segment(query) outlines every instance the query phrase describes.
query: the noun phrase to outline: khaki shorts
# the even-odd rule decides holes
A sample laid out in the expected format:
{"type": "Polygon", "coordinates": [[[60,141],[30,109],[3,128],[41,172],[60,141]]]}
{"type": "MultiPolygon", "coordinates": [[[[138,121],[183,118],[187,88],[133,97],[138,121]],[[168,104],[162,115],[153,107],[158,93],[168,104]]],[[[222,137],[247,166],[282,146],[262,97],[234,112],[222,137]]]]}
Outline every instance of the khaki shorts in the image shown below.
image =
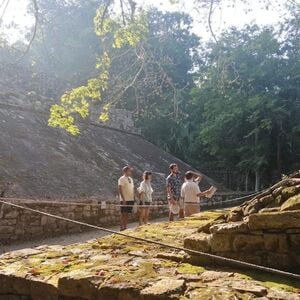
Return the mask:
{"type": "MultiPolygon", "coordinates": [[[[180,210],[184,209],[184,203],[183,199],[178,199],[180,200],[176,200],[177,203],[180,209],[180,210]]],[[[169,201],[169,208],[171,211],[171,204],[172,206],[170,199],[169,201]]]]}
{"type": "Polygon", "coordinates": [[[200,212],[200,204],[198,203],[186,203],[184,204],[185,212],[185,216],[187,217],[200,212]]]}

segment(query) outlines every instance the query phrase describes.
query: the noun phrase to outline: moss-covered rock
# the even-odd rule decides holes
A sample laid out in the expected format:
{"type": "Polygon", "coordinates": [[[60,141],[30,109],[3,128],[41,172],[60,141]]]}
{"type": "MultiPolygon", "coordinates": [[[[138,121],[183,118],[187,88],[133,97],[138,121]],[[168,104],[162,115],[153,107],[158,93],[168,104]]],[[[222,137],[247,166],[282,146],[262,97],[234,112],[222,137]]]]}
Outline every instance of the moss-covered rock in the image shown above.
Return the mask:
{"type": "MultiPolygon", "coordinates": [[[[132,239],[124,236],[112,235],[106,237],[68,246],[43,246],[33,250],[16,251],[0,256],[0,300],[2,295],[19,295],[31,297],[30,299],[69,300],[97,300],[120,299],[124,300],[167,299],[218,299],[222,300],[241,299],[255,299],[257,295],[257,290],[240,291],[231,287],[238,286],[240,281],[247,282],[248,286],[261,286],[268,291],[265,299],[271,292],[270,287],[278,294],[288,291],[292,296],[297,296],[299,283],[283,282],[281,278],[262,278],[260,282],[255,282],[256,276],[260,276],[260,272],[253,272],[250,276],[246,276],[242,270],[223,268],[213,269],[202,264],[200,255],[196,257],[196,265],[187,253],[132,239]]],[[[191,236],[202,236],[197,232],[198,228],[218,218],[224,212],[206,212],[181,221],[154,224],[125,232],[132,236],[148,238],[155,241],[162,241],[168,244],[182,247],[185,241],[191,236]]],[[[298,240],[293,237],[293,244],[298,245],[298,240]]]]}
{"type": "Polygon", "coordinates": [[[280,210],[283,211],[296,210],[300,210],[300,193],[296,195],[291,197],[282,204],[280,210]]]}
{"type": "Polygon", "coordinates": [[[145,300],[158,300],[179,299],[180,295],[183,291],[185,286],[185,284],[184,280],[180,279],[165,278],[156,282],[152,285],[146,288],[141,291],[141,294],[145,300]]]}
{"type": "Polygon", "coordinates": [[[300,192],[300,185],[295,185],[297,186],[293,186],[287,187],[283,189],[281,194],[282,196],[282,200],[285,201],[291,197],[292,197],[300,192]]]}
{"type": "Polygon", "coordinates": [[[294,211],[289,211],[273,212],[257,214],[250,215],[249,218],[248,225],[250,230],[282,230],[292,228],[299,228],[300,226],[300,210],[296,210],[294,211]]]}

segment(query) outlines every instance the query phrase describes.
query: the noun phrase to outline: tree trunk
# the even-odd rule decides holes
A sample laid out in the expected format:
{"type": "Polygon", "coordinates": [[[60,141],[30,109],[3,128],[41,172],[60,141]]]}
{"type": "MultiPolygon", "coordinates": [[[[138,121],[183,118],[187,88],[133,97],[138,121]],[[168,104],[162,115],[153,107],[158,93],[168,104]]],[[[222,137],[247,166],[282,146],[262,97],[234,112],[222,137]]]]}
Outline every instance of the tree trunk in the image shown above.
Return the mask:
{"type": "Polygon", "coordinates": [[[245,177],[245,191],[248,192],[249,178],[249,172],[246,172],[245,177]]]}
{"type": "Polygon", "coordinates": [[[255,171],[255,192],[258,192],[260,188],[260,175],[259,171],[255,171]]]}
{"type": "Polygon", "coordinates": [[[276,159],[277,169],[277,176],[281,177],[282,171],[282,152],[281,145],[282,141],[281,134],[278,134],[277,139],[276,159]]]}

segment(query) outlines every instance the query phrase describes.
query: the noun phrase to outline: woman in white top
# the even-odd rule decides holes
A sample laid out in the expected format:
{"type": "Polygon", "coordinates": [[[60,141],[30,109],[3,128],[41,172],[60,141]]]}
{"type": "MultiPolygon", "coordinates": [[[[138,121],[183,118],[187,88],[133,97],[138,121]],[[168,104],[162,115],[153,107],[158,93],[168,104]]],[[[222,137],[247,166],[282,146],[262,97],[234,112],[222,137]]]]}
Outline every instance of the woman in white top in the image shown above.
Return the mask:
{"type": "Polygon", "coordinates": [[[152,177],[152,173],[146,170],[143,174],[143,180],[140,184],[138,191],[140,200],[139,219],[139,225],[148,224],[149,212],[149,207],[152,203],[152,195],[153,191],[151,183],[152,177]]]}

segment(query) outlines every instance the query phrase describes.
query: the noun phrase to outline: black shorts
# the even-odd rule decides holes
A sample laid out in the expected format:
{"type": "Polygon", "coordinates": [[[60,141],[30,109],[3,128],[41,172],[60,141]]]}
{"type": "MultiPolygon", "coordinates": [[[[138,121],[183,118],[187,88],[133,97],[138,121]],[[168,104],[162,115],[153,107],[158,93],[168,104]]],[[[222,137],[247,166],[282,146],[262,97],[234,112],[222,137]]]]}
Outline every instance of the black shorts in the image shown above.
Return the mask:
{"type": "MultiPolygon", "coordinates": [[[[133,199],[132,201],[126,201],[126,204],[124,204],[129,206],[122,206],[121,207],[121,213],[132,213],[134,203],[133,199]]],[[[122,201],[121,204],[122,205],[122,201]]]]}
{"type": "MultiPolygon", "coordinates": [[[[152,203],[147,201],[143,202],[145,201],[141,201],[140,200],[139,205],[144,206],[150,206],[151,204],[152,203]]],[[[146,207],[142,207],[140,208],[144,208],[146,207]]]]}

